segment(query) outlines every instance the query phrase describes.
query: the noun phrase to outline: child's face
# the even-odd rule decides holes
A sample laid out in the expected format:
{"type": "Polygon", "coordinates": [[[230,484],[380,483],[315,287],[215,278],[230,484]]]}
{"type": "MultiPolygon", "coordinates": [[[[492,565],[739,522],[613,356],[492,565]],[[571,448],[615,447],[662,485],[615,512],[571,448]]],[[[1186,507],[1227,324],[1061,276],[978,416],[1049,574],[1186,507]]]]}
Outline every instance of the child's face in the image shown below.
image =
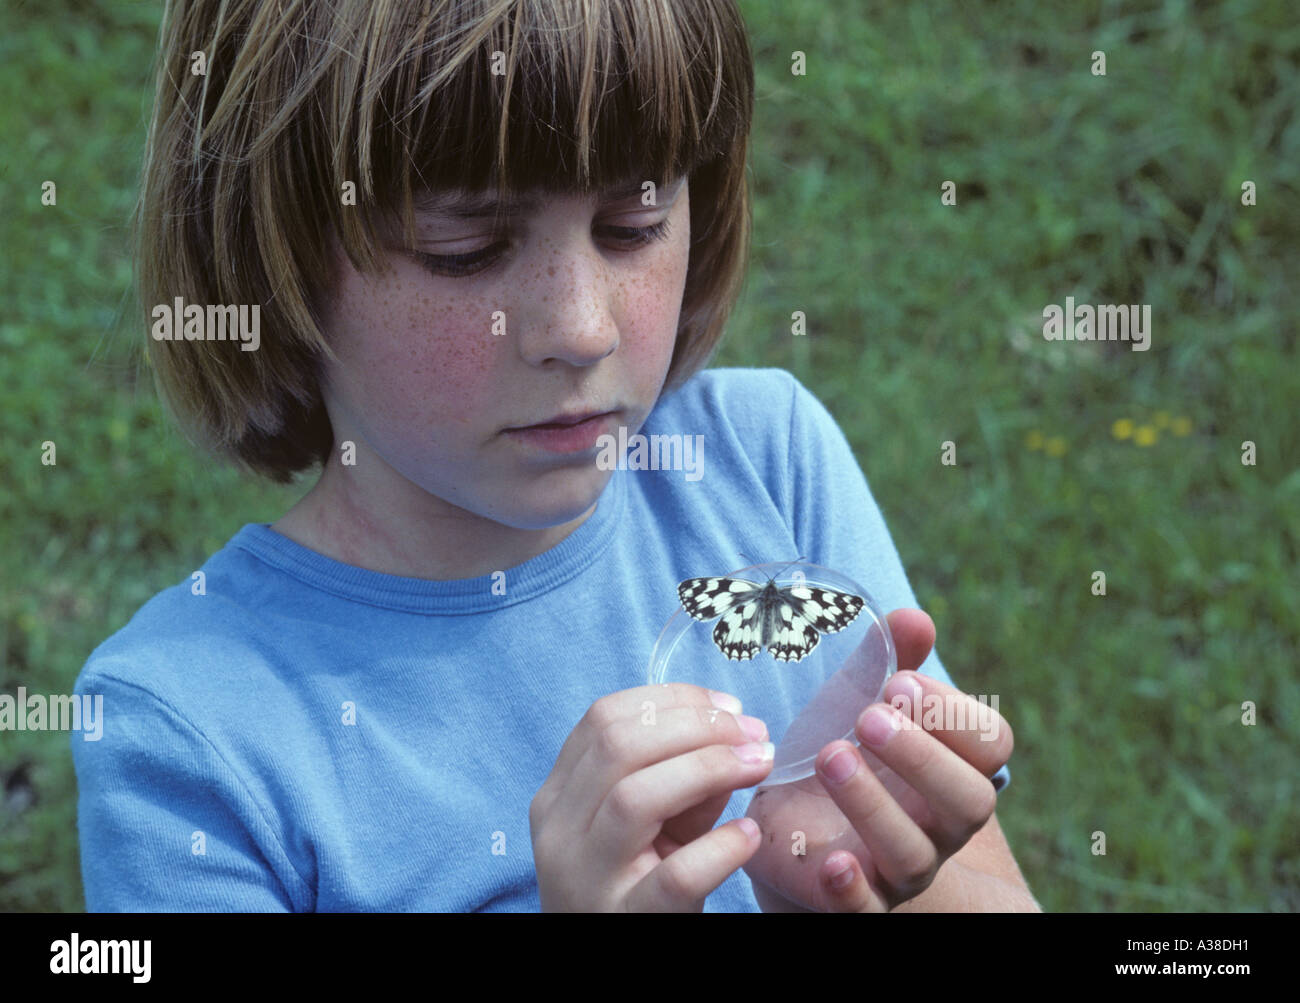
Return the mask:
{"type": "MultiPolygon", "coordinates": [[[[591,434],[637,431],[658,398],[671,360],[687,271],[690,232],[687,181],[659,188],[655,206],[641,206],[640,194],[594,197],[540,195],[533,209],[523,208],[498,232],[491,216],[461,220],[444,209],[417,212],[415,255],[394,246],[387,254],[387,271],[372,277],[361,274],[340,254],[339,285],[324,330],[340,361],[326,368],[323,391],[335,433],[334,465],[343,441],[355,442],[356,466],[344,467],[348,480],[376,503],[453,517],[471,514],[520,529],[543,529],[571,521],[589,511],[612,473],[596,468],[596,447],[565,453],[543,449],[536,436],[512,434],[506,429],[546,422],[562,412],[614,411],[591,434]],[[662,239],[646,229],[667,221],[662,239]],[[467,512],[446,511],[446,502],[467,512]]],[[[448,200],[440,192],[441,205],[465,209],[467,199],[448,200]]]]}

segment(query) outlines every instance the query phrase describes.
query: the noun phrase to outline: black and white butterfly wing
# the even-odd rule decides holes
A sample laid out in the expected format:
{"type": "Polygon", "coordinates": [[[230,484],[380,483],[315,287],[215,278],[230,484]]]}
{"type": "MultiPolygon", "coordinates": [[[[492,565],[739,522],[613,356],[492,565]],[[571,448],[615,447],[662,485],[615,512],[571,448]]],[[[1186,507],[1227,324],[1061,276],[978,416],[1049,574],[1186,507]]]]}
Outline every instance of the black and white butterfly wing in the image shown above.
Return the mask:
{"type": "Polygon", "coordinates": [[[745,580],[719,577],[689,579],[678,584],[678,595],[683,607],[694,619],[706,621],[721,617],[712,634],[714,642],[727,658],[734,660],[750,659],[762,649],[762,639],[760,613],[762,606],[759,599],[764,587],[745,580]]]}
{"type": "Polygon", "coordinates": [[[773,618],[771,634],[763,642],[776,659],[799,661],[817,646],[821,633],[836,633],[855,620],[865,603],[861,596],[818,587],[796,585],[777,589],[779,600],[777,616],[773,618]]]}
{"type": "Polygon", "coordinates": [[[762,586],[746,580],[721,577],[688,579],[679,584],[677,591],[682,607],[695,619],[705,621],[714,619],[737,606],[755,598],[762,590],[762,586]]]}

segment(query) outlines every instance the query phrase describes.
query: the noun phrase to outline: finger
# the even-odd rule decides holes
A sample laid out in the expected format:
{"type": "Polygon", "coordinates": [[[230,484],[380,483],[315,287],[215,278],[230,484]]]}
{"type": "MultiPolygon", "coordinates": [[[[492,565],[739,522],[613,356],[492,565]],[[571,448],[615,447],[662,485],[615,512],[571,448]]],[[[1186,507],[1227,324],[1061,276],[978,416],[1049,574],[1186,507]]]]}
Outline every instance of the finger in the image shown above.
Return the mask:
{"type": "Polygon", "coordinates": [[[552,771],[552,775],[567,776],[585,753],[593,735],[616,721],[678,707],[692,707],[723,710],[738,714],[742,708],[739,699],[727,694],[717,694],[702,687],[684,683],[667,683],[659,685],[635,687],[609,694],[597,700],[590,706],[563,743],[552,771]]]}
{"type": "Polygon", "coordinates": [[[625,899],[627,910],[634,912],[700,911],[706,896],[749,860],[760,845],[761,837],[757,824],[752,819],[742,818],[712,830],[677,850],[657,865],[634,886],[625,899]]]}
{"type": "Polygon", "coordinates": [[[683,706],[616,720],[591,737],[588,747],[563,784],[557,804],[562,805],[566,815],[578,819],[585,828],[613,786],[627,776],[650,765],[713,745],[735,746],[766,741],[769,737],[766,725],[759,719],[730,714],[715,707],[683,706]]]}
{"type": "Polygon", "coordinates": [[[922,664],[933,647],[936,633],[933,620],[920,609],[902,608],[888,613],[886,618],[896,649],[897,666],[900,671],[914,670],[922,664]]]}
{"type": "Polygon", "coordinates": [[[1014,744],[1012,729],[997,710],[997,696],[983,702],[937,679],[917,672],[892,676],[883,690],[882,699],[900,711],[903,716],[930,733],[986,777],[991,777],[1009,760],[1014,744]]]}
{"type": "MultiPolygon", "coordinates": [[[[945,858],[963,845],[985,822],[996,806],[996,793],[990,780],[934,736],[902,716],[896,708],[875,703],[858,718],[856,736],[877,758],[896,773],[924,799],[929,813],[922,828],[945,858]]],[[[877,860],[877,870],[884,871],[884,861],[877,860]]]]}
{"type": "Polygon", "coordinates": [[[940,863],[939,852],[931,839],[897,802],[863,761],[857,749],[846,741],[835,741],[822,750],[817,759],[817,771],[827,792],[848,820],[870,852],[876,875],[901,899],[911,897],[927,887],[940,863]]]}
{"type": "Polygon", "coordinates": [[[770,773],[775,748],[768,742],[735,747],[717,744],[694,750],[648,766],[624,777],[614,784],[599,806],[588,828],[590,843],[599,859],[628,860],[649,845],[662,828],[663,822],[704,801],[734,790],[755,785],[770,773]]]}
{"type": "Polygon", "coordinates": [[[665,821],[660,837],[676,844],[660,855],[666,856],[679,846],[684,845],[713,828],[729,803],[732,792],[726,791],[697,805],[674,817],[665,821]]]}
{"type": "Polygon", "coordinates": [[[820,879],[823,911],[848,913],[885,912],[891,907],[872,887],[856,857],[847,851],[837,851],[828,856],[822,865],[820,879]]]}

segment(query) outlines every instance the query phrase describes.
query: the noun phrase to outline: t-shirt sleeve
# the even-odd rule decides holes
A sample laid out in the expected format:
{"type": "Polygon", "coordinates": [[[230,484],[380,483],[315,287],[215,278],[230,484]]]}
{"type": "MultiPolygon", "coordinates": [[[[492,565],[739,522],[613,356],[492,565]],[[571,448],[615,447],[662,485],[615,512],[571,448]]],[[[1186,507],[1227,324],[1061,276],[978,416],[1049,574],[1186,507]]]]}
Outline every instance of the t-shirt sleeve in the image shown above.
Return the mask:
{"type": "MultiPolygon", "coordinates": [[[[811,562],[843,572],[867,588],[886,613],[898,608],[918,606],[884,519],[845,435],[824,405],[788,372],[791,395],[788,464],[784,503],[791,518],[800,552],[811,562]]],[[[934,649],[918,670],[960,688],[949,676],[934,649]]],[[[999,792],[1011,781],[1005,765],[991,779],[999,792]]]]}
{"type": "Polygon", "coordinates": [[[72,732],[71,742],[79,789],[78,818],[82,873],[88,912],[283,912],[310,909],[310,889],[296,871],[245,786],[209,742],[182,714],[146,689],[87,669],[77,681],[76,694],[103,697],[100,737],[87,741],[85,732],[72,732]]]}

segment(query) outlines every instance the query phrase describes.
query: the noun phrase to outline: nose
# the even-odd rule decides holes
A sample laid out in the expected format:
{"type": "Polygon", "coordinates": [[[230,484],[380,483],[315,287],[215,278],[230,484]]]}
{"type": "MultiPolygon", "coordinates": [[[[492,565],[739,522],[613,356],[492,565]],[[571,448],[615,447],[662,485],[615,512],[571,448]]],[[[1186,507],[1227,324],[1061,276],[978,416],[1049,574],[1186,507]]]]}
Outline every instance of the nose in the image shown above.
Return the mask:
{"type": "Polygon", "coordinates": [[[526,301],[515,332],[521,356],[531,365],[542,366],[554,359],[575,366],[590,366],[613,353],[619,345],[619,333],[612,308],[615,291],[607,268],[589,233],[575,233],[559,244],[552,244],[542,259],[536,278],[519,289],[526,301]]]}

